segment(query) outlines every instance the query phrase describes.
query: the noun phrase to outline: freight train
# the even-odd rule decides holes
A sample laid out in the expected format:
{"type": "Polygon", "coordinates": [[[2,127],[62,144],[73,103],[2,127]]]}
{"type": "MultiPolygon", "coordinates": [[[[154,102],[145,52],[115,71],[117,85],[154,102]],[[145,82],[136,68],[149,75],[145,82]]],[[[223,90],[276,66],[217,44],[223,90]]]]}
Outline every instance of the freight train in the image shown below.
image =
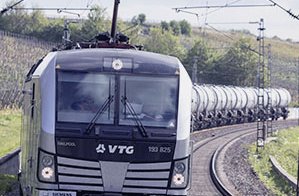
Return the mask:
{"type": "MultiPolygon", "coordinates": [[[[192,94],[192,83],[184,67],[177,58],[159,54],[137,50],[136,46],[130,45],[127,37],[120,33],[116,34],[116,19],[119,0],[115,0],[114,13],[112,23],[111,34],[103,33],[88,42],[74,43],[70,41],[67,28],[65,28],[64,47],[51,52],[32,67],[26,76],[24,87],[23,118],[21,138],[21,150],[19,179],[21,194],[31,196],[88,196],[101,195],[118,196],[141,195],[186,195],[190,186],[192,151],[192,146],[190,142],[191,116],[198,127],[202,128],[217,125],[230,124],[256,120],[256,90],[251,88],[245,89],[237,87],[194,85],[192,94]]],[[[284,90],[276,89],[274,94],[278,97],[273,105],[274,118],[287,115],[285,108],[289,101],[282,98],[284,90]]]]}
{"type": "Polygon", "coordinates": [[[288,113],[288,105],[291,101],[291,95],[286,89],[280,88],[260,89],[252,87],[223,86],[219,85],[202,85],[194,84],[192,96],[192,117],[195,129],[200,129],[209,127],[234,124],[238,123],[251,122],[258,120],[268,120],[266,119],[276,120],[281,117],[286,120],[288,113]],[[258,98],[259,96],[262,107],[258,108],[258,98]],[[265,111],[267,107],[270,111],[265,111]]]}

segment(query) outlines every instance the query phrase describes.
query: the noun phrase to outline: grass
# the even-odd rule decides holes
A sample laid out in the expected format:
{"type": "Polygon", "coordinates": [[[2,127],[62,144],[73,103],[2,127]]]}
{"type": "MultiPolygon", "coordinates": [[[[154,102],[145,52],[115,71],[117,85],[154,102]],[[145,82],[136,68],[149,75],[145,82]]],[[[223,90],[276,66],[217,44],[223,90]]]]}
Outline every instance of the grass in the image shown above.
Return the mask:
{"type": "Polygon", "coordinates": [[[20,140],[21,120],[21,111],[19,110],[0,110],[0,157],[17,148],[20,146],[20,140]]]}
{"type": "Polygon", "coordinates": [[[270,143],[265,146],[264,150],[260,150],[260,154],[257,158],[256,153],[256,148],[255,143],[249,147],[249,153],[250,155],[249,160],[258,176],[263,181],[267,188],[271,190],[275,195],[296,195],[295,191],[279,176],[273,171],[271,164],[269,160],[269,155],[274,156],[279,163],[288,173],[297,178],[298,159],[299,141],[299,127],[294,127],[296,128],[292,128],[280,131],[277,136],[277,140],[270,143]]]}
{"type": "MultiPolygon", "coordinates": [[[[21,111],[19,110],[0,110],[0,157],[17,148],[20,146],[20,140],[21,120],[21,111]]],[[[17,177],[13,175],[0,174],[0,196],[4,195],[12,190],[13,185],[17,182],[17,177]]]]}
{"type": "Polygon", "coordinates": [[[4,195],[9,192],[12,191],[12,188],[15,183],[17,183],[17,177],[13,175],[0,174],[0,194],[1,196],[4,195]]]}

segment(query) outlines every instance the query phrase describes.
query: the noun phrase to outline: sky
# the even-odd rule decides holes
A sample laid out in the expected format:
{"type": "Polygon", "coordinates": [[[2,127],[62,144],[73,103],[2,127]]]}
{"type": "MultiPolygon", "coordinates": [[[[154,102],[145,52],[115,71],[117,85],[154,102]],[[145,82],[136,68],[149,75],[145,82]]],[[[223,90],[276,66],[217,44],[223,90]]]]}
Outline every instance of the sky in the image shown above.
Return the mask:
{"type": "MultiPolygon", "coordinates": [[[[283,39],[291,39],[294,41],[299,41],[299,20],[293,18],[287,13],[277,6],[249,7],[238,8],[206,9],[189,9],[184,11],[186,11],[198,14],[198,18],[193,14],[178,12],[171,8],[194,6],[207,6],[240,5],[269,5],[272,3],[268,0],[120,0],[119,17],[124,20],[131,20],[132,17],[142,13],[146,14],[146,21],[155,22],[175,20],[186,20],[194,26],[199,27],[204,27],[208,22],[208,27],[212,27],[218,30],[227,30],[234,29],[239,30],[246,29],[254,34],[258,34],[258,24],[248,24],[251,22],[257,22],[262,18],[264,19],[265,31],[265,36],[270,37],[277,36],[283,39]]],[[[114,0],[24,0],[23,5],[26,7],[69,8],[83,8],[90,7],[91,4],[97,4],[107,9],[107,15],[112,19],[112,15],[114,0]]],[[[299,4],[298,0],[272,0],[288,10],[291,10],[295,15],[299,15],[299,4]]],[[[58,14],[55,10],[51,12],[46,12],[46,15],[62,17],[64,16],[73,18],[77,16],[63,13],[58,14]]],[[[87,16],[88,11],[77,11],[83,18],[87,16]]],[[[0,5],[0,9],[5,7],[5,3],[9,0],[1,0],[0,5]]]]}

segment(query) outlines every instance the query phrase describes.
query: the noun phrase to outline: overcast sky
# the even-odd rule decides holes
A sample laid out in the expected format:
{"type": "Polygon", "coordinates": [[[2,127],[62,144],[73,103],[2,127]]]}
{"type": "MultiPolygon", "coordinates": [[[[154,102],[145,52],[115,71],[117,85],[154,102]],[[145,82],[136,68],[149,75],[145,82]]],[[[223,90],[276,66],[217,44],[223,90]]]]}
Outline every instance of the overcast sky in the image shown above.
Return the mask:
{"type": "MultiPolygon", "coordinates": [[[[134,16],[143,13],[146,15],[147,21],[158,22],[162,20],[169,21],[174,19],[177,20],[181,20],[185,19],[190,22],[193,26],[202,26],[206,23],[219,30],[238,29],[249,29],[252,33],[257,34],[257,24],[247,24],[251,22],[259,21],[261,17],[264,19],[266,28],[265,35],[269,37],[277,36],[284,39],[290,38],[296,41],[299,41],[299,20],[294,19],[285,12],[276,6],[270,6],[250,8],[233,8],[211,9],[189,9],[185,11],[199,14],[198,19],[195,15],[181,12],[177,13],[171,8],[188,6],[225,5],[268,5],[272,3],[268,0],[120,0],[121,2],[119,9],[119,17],[125,20],[129,20],[134,16]],[[217,23],[236,23],[234,24],[215,24],[217,23]]],[[[49,8],[54,7],[67,8],[76,7],[85,8],[91,4],[97,4],[103,7],[107,8],[107,14],[112,18],[112,13],[114,1],[112,0],[25,0],[24,3],[25,7],[45,7],[49,8]]],[[[288,10],[291,10],[295,15],[299,15],[299,0],[273,0],[288,10]]],[[[74,15],[66,14],[59,14],[55,12],[47,12],[46,14],[53,16],[55,15],[62,16],[74,17],[74,15]]],[[[85,17],[88,12],[78,11],[77,13],[81,14],[81,17],[85,17]]],[[[4,8],[6,0],[1,0],[0,4],[0,8],[4,8]]]]}

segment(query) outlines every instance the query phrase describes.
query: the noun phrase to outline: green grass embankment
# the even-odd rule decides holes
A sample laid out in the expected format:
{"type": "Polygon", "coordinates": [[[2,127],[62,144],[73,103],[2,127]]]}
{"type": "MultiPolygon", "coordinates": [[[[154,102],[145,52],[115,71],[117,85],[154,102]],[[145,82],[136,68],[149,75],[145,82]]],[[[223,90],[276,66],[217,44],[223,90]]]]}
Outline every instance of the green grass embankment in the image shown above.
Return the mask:
{"type": "Polygon", "coordinates": [[[13,190],[15,188],[13,188],[14,186],[17,182],[17,177],[13,175],[0,174],[0,194],[1,196],[5,195],[9,192],[13,190]]]}
{"type": "Polygon", "coordinates": [[[264,149],[260,150],[260,154],[257,158],[256,153],[256,145],[254,144],[250,146],[249,151],[249,160],[256,173],[258,174],[259,178],[263,181],[267,188],[271,190],[275,195],[296,195],[295,191],[279,176],[275,173],[273,169],[269,160],[269,155],[274,156],[281,166],[291,175],[297,178],[298,159],[299,143],[299,127],[296,127],[285,130],[280,131],[277,136],[277,140],[275,140],[266,145],[264,149]]]}
{"type": "MultiPolygon", "coordinates": [[[[19,110],[0,110],[0,157],[1,157],[15,149],[17,149],[20,145],[20,141],[21,119],[21,111],[19,110]]],[[[12,190],[14,186],[17,182],[17,177],[13,175],[0,174],[0,196],[5,195],[12,190]]]]}
{"type": "Polygon", "coordinates": [[[15,149],[19,147],[20,145],[20,140],[21,120],[21,111],[19,110],[0,110],[0,157],[1,157],[15,149]]]}

